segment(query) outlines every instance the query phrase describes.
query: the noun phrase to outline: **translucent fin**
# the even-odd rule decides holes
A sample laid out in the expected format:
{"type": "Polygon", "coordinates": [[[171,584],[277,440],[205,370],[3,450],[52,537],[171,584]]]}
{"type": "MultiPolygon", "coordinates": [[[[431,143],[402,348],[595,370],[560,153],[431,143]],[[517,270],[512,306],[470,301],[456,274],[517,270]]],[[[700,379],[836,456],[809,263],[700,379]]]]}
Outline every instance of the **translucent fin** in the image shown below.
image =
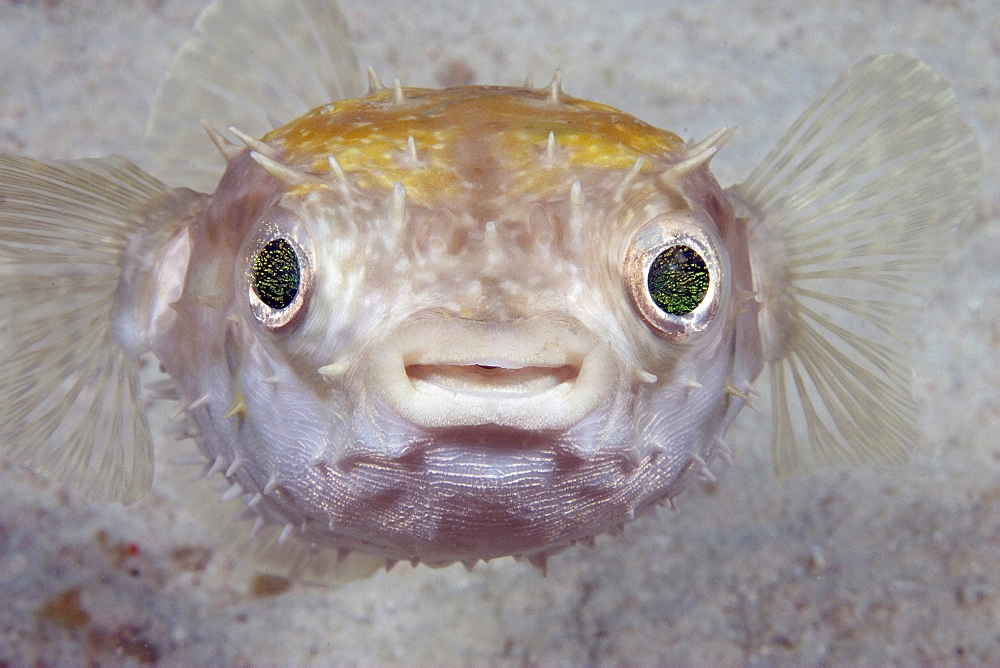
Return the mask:
{"type": "Polygon", "coordinates": [[[265,527],[258,535],[252,538],[248,549],[243,554],[248,564],[267,573],[281,576],[300,583],[333,587],[368,578],[385,566],[386,559],[356,551],[339,553],[335,550],[315,548],[296,536],[297,530],[293,530],[291,538],[279,543],[279,538],[282,528],[275,525],[265,527]]]}
{"type": "Polygon", "coordinates": [[[980,153],[971,128],[963,121],[951,89],[925,63],[902,54],[869,57],[850,70],[800,118],[744,184],[731,190],[751,218],[755,283],[762,306],[759,320],[769,365],[774,415],[772,451],[778,477],[801,475],[815,468],[901,462],[915,443],[916,408],[911,397],[911,344],[922,317],[922,303],[958,224],[975,204],[981,174],[980,153]]]}
{"type": "Polygon", "coordinates": [[[138,358],[127,355],[111,336],[111,314],[127,240],[143,224],[143,211],[165,192],[163,185],[126,161],[118,157],[47,164],[0,151],[0,360],[0,455],[27,466],[41,474],[77,486],[89,496],[101,500],[135,501],[148,491],[152,478],[151,439],[140,392],[138,358]]]}
{"type": "Polygon", "coordinates": [[[215,127],[235,126],[258,138],[273,128],[272,118],[283,124],[318,106],[360,94],[364,89],[359,67],[350,44],[347,24],[336,2],[329,0],[216,0],[202,12],[196,24],[196,35],[181,46],[168,75],[160,87],[147,129],[146,150],[155,172],[167,182],[209,192],[214,190],[225,165],[200,125],[203,118],[215,127]]]}

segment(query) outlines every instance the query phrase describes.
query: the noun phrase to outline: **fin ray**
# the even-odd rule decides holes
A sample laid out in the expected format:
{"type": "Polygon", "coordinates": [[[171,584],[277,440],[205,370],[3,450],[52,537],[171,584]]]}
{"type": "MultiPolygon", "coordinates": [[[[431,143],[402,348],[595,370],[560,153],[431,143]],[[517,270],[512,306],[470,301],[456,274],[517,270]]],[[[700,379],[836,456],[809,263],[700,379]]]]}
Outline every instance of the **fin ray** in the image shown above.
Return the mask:
{"type": "Polygon", "coordinates": [[[217,127],[237,126],[258,138],[273,128],[270,117],[285,123],[313,108],[340,99],[358,96],[363,90],[362,78],[350,43],[347,24],[337,3],[327,0],[299,0],[295,2],[272,0],[216,0],[202,12],[196,24],[196,35],[182,45],[164,82],[160,86],[146,133],[146,153],[163,179],[210,193],[223,173],[217,152],[202,130],[202,119],[217,127]]]}
{"type": "Polygon", "coordinates": [[[730,190],[750,217],[755,259],[755,286],[763,303],[761,319],[774,408],[772,455],[778,477],[801,475],[815,468],[900,463],[916,441],[916,406],[911,398],[911,346],[922,316],[921,301],[935,275],[941,248],[975,203],[981,171],[978,145],[947,84],[919,59],[897,54],[869,57],[847,73],[797,121],[745,183],[730,190]]]}
{"type": "Polygon", "coordinates": [[[244,544],[246,549],[244,556],[248,564],[266,573],[282,576],[299,583],[333,587],[368,578],[385,565],[385,559],[357,551],[337,551],[331,548],[318,548],[300,539],[281,541],[281,527],[270,523],[244,544]]]}
{"type": "Polygon", "coordinates": [[[162,184],[121,158],[43,163],[0,151],[0,309],[9,316],[0,329],[0,454],[40,473],[75,486],[94,499],[130,502],[147,493],[152,477],[152,440],[146,422],[138,376],[138,360],[124,351],[112,337],[110,320],[127,240],[144,222],[142,212],[148,203],[166,192],[162,184]]]}

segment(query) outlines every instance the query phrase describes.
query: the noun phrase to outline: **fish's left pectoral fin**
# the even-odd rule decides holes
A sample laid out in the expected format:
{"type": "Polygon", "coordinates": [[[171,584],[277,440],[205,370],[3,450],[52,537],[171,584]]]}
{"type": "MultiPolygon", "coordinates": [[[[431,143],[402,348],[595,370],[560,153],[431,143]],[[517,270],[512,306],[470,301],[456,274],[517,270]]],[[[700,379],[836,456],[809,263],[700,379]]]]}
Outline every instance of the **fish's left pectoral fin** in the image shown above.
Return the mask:
{"type": "Polygon", "coordinates": [[[130,502],[142,497],[150,487],[153,472],[151,435],[146,421],[138,373],[138,358],[119,345],[112,332],[111,321],[121,264],[130,238],[144,223],[147,206],[168,192],[161,183],[121,158],[45,163],[0,151],[0,332],[0,456],[77,487],[94,499],[130,502]]]}
{"type": "Polygon", "coordinates": [[[980,151],[971,128],[962,117],[952,90],[931,68],[916,58],[895,54],[872,56],[855,66],[800,118],[745,183],[729,191],[742,216],[749,220],[755,290],[761,303],[758,321],[769,371],[773,408],[772,452],[778,477],[801,475],[817,469],[902,463],[917,441],[917,411],[912,396],[912,346],[923,317],[925,299],[957,227],[976,203],[981,174],[980,151]]]}
{"type": "Polygon", "coordinates": [[[195,27],[196,34],[181,46],[167,76],[159,88],[145,137],[148,159],[157,166],[156,171],[165,181],[207,192],[213,191],[223,171],[215,148],[202,129],[202,120],[216,127],[236,126],[258,138],[274,128],[274,122],[286,123],[312,109],[331,102],[360,95],[364,89],[360,69],[350,43],[348,27],[338,3],[333,0],[300,0],[293,2],[278,0],[216,0],[201,12],[195,27]]]}

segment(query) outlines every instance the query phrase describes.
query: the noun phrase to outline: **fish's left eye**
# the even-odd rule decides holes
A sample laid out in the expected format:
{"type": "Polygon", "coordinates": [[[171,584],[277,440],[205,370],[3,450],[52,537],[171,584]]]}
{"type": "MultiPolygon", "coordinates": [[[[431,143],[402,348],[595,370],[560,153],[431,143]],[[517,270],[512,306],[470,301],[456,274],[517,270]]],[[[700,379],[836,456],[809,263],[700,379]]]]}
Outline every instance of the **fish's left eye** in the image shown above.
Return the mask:
{"type": "Polygon", "coordinates": [[[283,235],[262,239],[249,258],[247,272],[249,287],[248,294],[251,310],[258,320],[271,329],[276,329],[290,322],[302,306],[311,280],[311,273],[309,260],[296,241],[283,235]]]}
{"type": "Polygon", "coordinates": [[[679,340],[706,328],[717,313],[723,282],[723,272],[717,239],[707,231],[710,227],[691,213],[657,217],[639,228],[630,241],[626,254],[624,270],[626,282],[634,307],[657,334],[665,338],[679,340]]]}
{"type": "Polygon", "coordinates": [[[684,245],[673,245],[657,255],[650,266],[647,276],[647,290],[653,302],[666,314],[677,316],[691,313],[701,304],[707,295],[710,284],[710,275],[704,260],[696,250],[684,245]]]}

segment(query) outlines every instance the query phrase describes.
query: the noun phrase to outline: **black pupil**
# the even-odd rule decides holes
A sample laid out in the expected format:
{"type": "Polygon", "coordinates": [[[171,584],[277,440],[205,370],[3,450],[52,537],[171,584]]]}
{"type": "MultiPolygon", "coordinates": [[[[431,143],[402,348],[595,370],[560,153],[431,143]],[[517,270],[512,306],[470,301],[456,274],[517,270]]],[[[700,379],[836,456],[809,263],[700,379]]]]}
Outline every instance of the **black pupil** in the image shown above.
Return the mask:
{"type": "Polygon", "coordinates": [[[696,251],[689,247],[677,244],[666,249],[655,258],[648,272],[647,285],[650,296],[659,309],[671,315],[683,315],[691,312],[699,306],[707,294],[710,280],[709,273],[704,260],[696,251]]]}
{"type": "Polygon", "coordinates": [[[251,281],[252,288],[263,303],[274,309],[284,309],[292,303],[299,289],[301,275],[299,263],[295,250],[287,239],[277,238],[268,242],[253,258],[251,281]]]}

